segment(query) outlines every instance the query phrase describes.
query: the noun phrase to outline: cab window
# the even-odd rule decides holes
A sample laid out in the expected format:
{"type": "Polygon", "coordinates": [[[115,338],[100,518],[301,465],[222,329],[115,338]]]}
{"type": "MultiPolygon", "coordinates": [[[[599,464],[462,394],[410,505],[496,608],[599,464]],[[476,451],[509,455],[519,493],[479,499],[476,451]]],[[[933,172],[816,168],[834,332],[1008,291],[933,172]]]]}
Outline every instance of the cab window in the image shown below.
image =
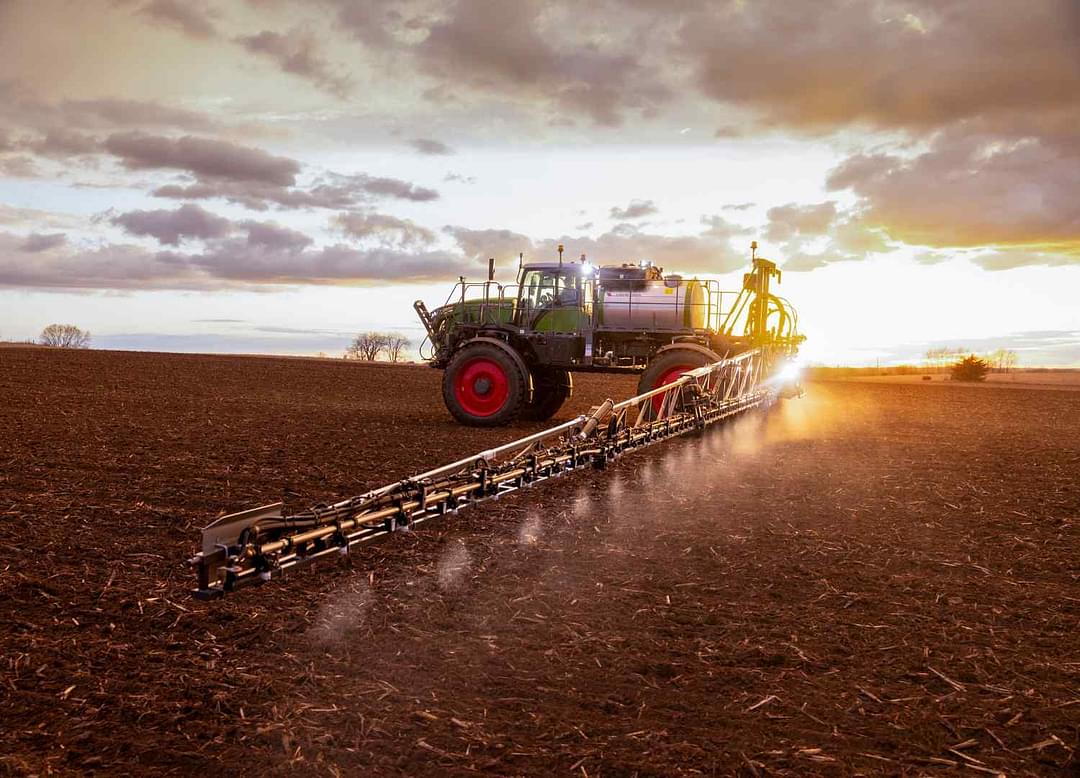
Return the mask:
{"type": "Polygon", "coordinates": [[[521,286],[521,299],[525,307],[536,309],[547,307],[575,305],[577,301],[576,279],[573,273],[551,270],[531,270],[526,272],[521,286]]]}

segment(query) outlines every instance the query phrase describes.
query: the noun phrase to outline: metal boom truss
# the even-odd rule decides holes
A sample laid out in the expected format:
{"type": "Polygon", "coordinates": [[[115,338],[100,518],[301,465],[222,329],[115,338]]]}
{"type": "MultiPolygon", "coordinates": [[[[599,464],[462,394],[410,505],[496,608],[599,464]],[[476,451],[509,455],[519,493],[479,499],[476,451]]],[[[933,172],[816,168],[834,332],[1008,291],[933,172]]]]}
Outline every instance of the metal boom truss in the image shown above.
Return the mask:
{"type": "Polygon", "coordinates": [[[353,547],[372,542],[475,503],[585,467],[602,468],[619,454],[690,432],[773,401],[777,389],[766,377],[771,360],[768,349],[757,348],[685,373],[672,383],[617,403],[609,399],[582,416],[554,427],[348,499],[291,512],[282,501],[221,517],[202,530],[202,549],[188,562],[197,572],[196,598],[209,599],[245,586],[265,582],[293,568],[327,556],[348,554],[353,547]]]}

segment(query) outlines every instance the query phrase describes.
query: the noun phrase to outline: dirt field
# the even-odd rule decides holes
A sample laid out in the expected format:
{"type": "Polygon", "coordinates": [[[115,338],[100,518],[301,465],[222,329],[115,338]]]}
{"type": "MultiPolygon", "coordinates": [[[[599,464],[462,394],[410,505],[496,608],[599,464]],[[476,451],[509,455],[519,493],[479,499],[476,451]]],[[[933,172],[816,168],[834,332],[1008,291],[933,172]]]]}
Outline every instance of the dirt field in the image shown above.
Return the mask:
{"type": "MultiPolygon", "coordinates": [[[[1080,370],[1060,370],[1028,371],[1019,370],[1005,374],[993,373],[987,375],[985,382],[965,385],[998,388],[1005,386],[1028,389],[1052,389],[1080,391],[1080,370]]],[[[947,373],[923,373],[909,375],[855,376],[845,377],[837,380],[890,384],[911,384],[928,382],[941,383],[964,386],[963,382],[953,382],[947,373]]],[[[830,380],[824,377],[820,380],[830,380]]]]}
{"type": "MultiPolygon", "coordinates": [[[[631,775],[1077,774],[1080,764],[1080,410],[1075,391],[844,382],[812,384],[804,398],[709,433],[627,456],[601,476],[577,475],[468,510],[354,557],[351,568],[335,562],[207,604],[188,597],[193,580],[181,561],[195,550],[199,527],[220,512],[275,499],[285,487],[316,498],[345,496],[513,437],[535,427],[490,432],[458,428],[440,404],[436,371],[304,360],[4,349],[0,351],[0,766],[12,773],[112,773],[368,775],[631,775]]],[[[627,380],[584,376],[564,417],[633,387],[627,380]]]]}

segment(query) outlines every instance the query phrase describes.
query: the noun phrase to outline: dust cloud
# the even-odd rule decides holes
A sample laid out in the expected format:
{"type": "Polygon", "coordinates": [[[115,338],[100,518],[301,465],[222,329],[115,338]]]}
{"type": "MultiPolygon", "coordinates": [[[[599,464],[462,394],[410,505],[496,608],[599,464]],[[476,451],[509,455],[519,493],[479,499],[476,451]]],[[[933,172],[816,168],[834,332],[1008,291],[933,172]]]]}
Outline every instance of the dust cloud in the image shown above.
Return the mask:
{"type": "Polygon", "coordinates": [[[315,621],[308,633],[314,644],[335,649],[345,643],[350,632],[363,625],[364,619],[371,605],[372,596],[368,582],[364,579],[350,582],[330,594],[322,604],[315,621]]]}
{"type": "Polygon", "coordinates": [[[471,558],[462,541],[458,540],[450,543],[439,559],[436,569],[439,588],[446,592],[456,589],[460,586],[471,567],[471,558]]]}

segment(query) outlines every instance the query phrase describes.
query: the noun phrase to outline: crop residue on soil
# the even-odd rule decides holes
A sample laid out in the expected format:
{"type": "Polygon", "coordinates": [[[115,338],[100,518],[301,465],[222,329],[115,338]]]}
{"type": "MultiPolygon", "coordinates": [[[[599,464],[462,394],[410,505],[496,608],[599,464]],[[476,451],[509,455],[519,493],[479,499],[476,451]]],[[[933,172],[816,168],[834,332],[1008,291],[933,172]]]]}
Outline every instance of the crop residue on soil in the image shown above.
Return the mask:
{"type": "MultiPolygon", "coordinates": [[[[6,557],[0,569],[0,765],[13,772],[302,772],[315,774],[588,775],[925,773],[940,770],[1057,774],[1077,769],[1080,669],[1075,645],[1080,611],[1080,425],[1073,391],[858,382],[812,383],[805,397],[715,430],[623,457],[602,474],[569,476],[452,515],[389,542],[210,604],[191,600],[191,575],[182,565],[209,517],[295,491],[315,500],[349,495],[534,430],[536,425],[496,431],[462,429],[440,407],[437,371],[317,361],[13,349],[0,351],[0,541],[6,557]]],[[[565,419],[603,398],[631,394],[632,379],[581,375],[565,419]]]]}

